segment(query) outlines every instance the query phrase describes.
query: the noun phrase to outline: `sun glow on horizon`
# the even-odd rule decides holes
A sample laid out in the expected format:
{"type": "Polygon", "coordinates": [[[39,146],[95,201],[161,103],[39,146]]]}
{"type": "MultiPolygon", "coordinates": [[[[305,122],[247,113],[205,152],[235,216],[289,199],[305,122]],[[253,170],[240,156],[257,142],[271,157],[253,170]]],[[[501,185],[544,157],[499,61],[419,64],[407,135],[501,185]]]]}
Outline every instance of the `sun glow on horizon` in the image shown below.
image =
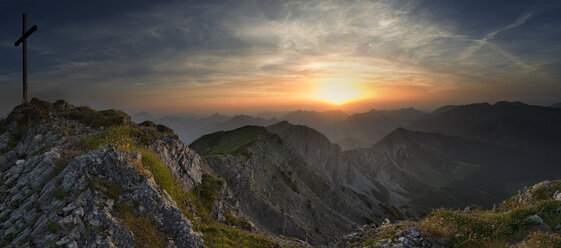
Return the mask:
{"type": "Polygon", "coordinates": [[[335,105],[340,105],[361,99],[365,95],[363,91],[357,84],[353,83],[351,79],[329,79],[319,84],[316,90],[316,97],[322,101],[335,105]]]}

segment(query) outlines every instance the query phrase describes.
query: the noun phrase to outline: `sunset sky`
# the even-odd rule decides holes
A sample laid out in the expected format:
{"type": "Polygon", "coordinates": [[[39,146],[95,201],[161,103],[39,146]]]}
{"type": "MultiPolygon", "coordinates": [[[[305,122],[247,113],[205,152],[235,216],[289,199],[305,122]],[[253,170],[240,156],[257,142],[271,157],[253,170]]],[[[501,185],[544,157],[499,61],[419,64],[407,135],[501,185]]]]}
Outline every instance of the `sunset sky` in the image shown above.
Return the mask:
{"type": "Polygon", "coordinates": [[[86,104],[96,108],[116,108],[130,111],[214,113],[244,113],[303,109],[320,110],[339,108],[351,112],[412,106],[428,110],[447,104],[462,104],[475,102],[507,100],[546,105],[561,101],[561,0],[516,1],[449,0],[323,1],[94,1],[20,1],[0,2],[0,114],[4,115],[21,101],[21,48],[13,45],[21,34],[21,12],[28,12],[28,27],[38,24],[38,31],[29,38],[29,96],[52,101],[62,98],[76,105],[86,104]]]}

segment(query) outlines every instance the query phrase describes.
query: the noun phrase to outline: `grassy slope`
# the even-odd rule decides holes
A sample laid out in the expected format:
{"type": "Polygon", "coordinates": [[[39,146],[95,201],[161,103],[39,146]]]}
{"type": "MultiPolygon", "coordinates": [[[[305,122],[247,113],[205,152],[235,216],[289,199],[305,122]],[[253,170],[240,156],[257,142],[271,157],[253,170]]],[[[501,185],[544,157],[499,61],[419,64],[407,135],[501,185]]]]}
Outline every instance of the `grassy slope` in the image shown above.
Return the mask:
{"type": "Polygon", "coordinates": [[[222,131],[202,136],[202,137],[194,141],[190,146],[203,156],[208,156],[224,154],[238,154],[246,152],[246,148],[257,141],[264,139],[273,135],[263,127],[255,126],[246,126],[230,131],[222,131]]]}
{"type": "Polygon", "coordinates": [[[419,229],[425,238],[434,244],[438,239],[443,238],[452,247],[561,247],[561,238],[557,231],[545,232],[537,223],[524,220],[529,216],[537,215],[541,217],[547,225],[553,229],[561,222],[561,215],[558,211],[561,206],[561,201],[555,200],[552,197],[556,191],[561,190],[561,180],[547,183],[542,183],[529,190],[530,194],[514,196],[497,206],[492,210],[483,210],[472,207],[471,211],[465,212],[460,210],[444,209],[436,209],[423,219],[416,222],[406,222],[383,226],[378,229],[380,232],[361,244],[353,244],[359,247],[375,243],[379,240],[394,237],[399,230],[406,230],[410,224],[419,229]]]}

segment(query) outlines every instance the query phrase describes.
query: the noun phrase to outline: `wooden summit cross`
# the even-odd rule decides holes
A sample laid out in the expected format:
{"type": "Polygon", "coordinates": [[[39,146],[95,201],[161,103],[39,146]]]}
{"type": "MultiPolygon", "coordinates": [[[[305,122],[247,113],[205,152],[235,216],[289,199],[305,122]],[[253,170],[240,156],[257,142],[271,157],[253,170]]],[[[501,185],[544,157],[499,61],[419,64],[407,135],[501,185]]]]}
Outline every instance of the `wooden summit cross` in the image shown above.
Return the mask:
{"type": "Polygon", "coordinates": [[[26,25],[26,13],[23,13],[22,16],[23,18],[22,35],[14,44],[14,46],[18,47],[20,43],[23,43],[23,101],[25,102],[27,109],[28,121],[28,125],[30,125],[29,120],[30,119],[29,112],[29,107],[27,95],[27,43],[27,39],[31,34],[37,30],[37,26],[35,25],[32,26],[31,29],[27,30],[26,25]]]}

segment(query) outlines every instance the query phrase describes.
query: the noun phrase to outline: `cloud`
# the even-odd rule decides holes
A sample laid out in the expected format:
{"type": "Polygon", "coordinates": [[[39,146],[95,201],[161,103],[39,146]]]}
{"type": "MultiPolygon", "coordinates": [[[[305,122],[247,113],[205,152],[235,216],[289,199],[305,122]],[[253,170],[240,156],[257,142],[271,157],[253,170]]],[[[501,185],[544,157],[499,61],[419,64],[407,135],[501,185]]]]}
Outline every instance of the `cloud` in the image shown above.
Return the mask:
{"type": "MultiPolygon", "coordinates": [[[[484,46],[488,45],[490,40],[494,39],[496,35],[502,32],[519,27],[526,23],[530,18],[534,12],[528,11],[528,12],[519,16],[515,21],[503,28],[491,32],[486,35],[481,39],[472,41],[476,43],[475,44],[467,48],[463,54],[458,58],[459,61],[463,60],[473,55],[473,54],[484,46]]],[[[502,55],[511,59],[523,68],[530,69],[530,67],[523,62],[518,58],[513,55],[506,52],[498,48],[494,47],[495,50],[502,55]]]]}
{"type": "MultiPolygon", "coordinates": [[[[536,19],[541,12],[527,11],[503,27],[481,36],[460,28],[452,18],[435,18],[435,9],[424,5],[425,1],[385,0],[376,1],[358,0],[341,1],[324,0],[320,1],[214,1],[188,2],[178,1],[131,11],[100,20],[71,23],[38,33],[33,45],[36,66],[30,75],[38,85],[33,88],[38,93],[54,96],[58,93],[86,101],[100,101],[96,99],[128,105],[148,99],[160,102],[178,101],[187,105],[205,99],[248,98],[264,96],[272,98],[305,97],[305,88],[327,78],[349,78],[361,83],[382,87],[419,87],[431,93],[456,88],[459,93],[486,87],[535,80],[544,85],[561,78],[550,66],[559,59],[552,58],[551,52],[558,54],[561,50],[553,45],[541,48],[532,43],[533,50],[529,52],[518,48],[529,48],[528,40],[504,40],[502,36],[514,33],[531,33],[537,37],[544,34],[528,27],[529,20],[536,19]]],[[[0,77],[0,85],[8,84],[7,79],[0,77]]],[[[546,32],[560,32],[551,29],[546,32]]]]}

